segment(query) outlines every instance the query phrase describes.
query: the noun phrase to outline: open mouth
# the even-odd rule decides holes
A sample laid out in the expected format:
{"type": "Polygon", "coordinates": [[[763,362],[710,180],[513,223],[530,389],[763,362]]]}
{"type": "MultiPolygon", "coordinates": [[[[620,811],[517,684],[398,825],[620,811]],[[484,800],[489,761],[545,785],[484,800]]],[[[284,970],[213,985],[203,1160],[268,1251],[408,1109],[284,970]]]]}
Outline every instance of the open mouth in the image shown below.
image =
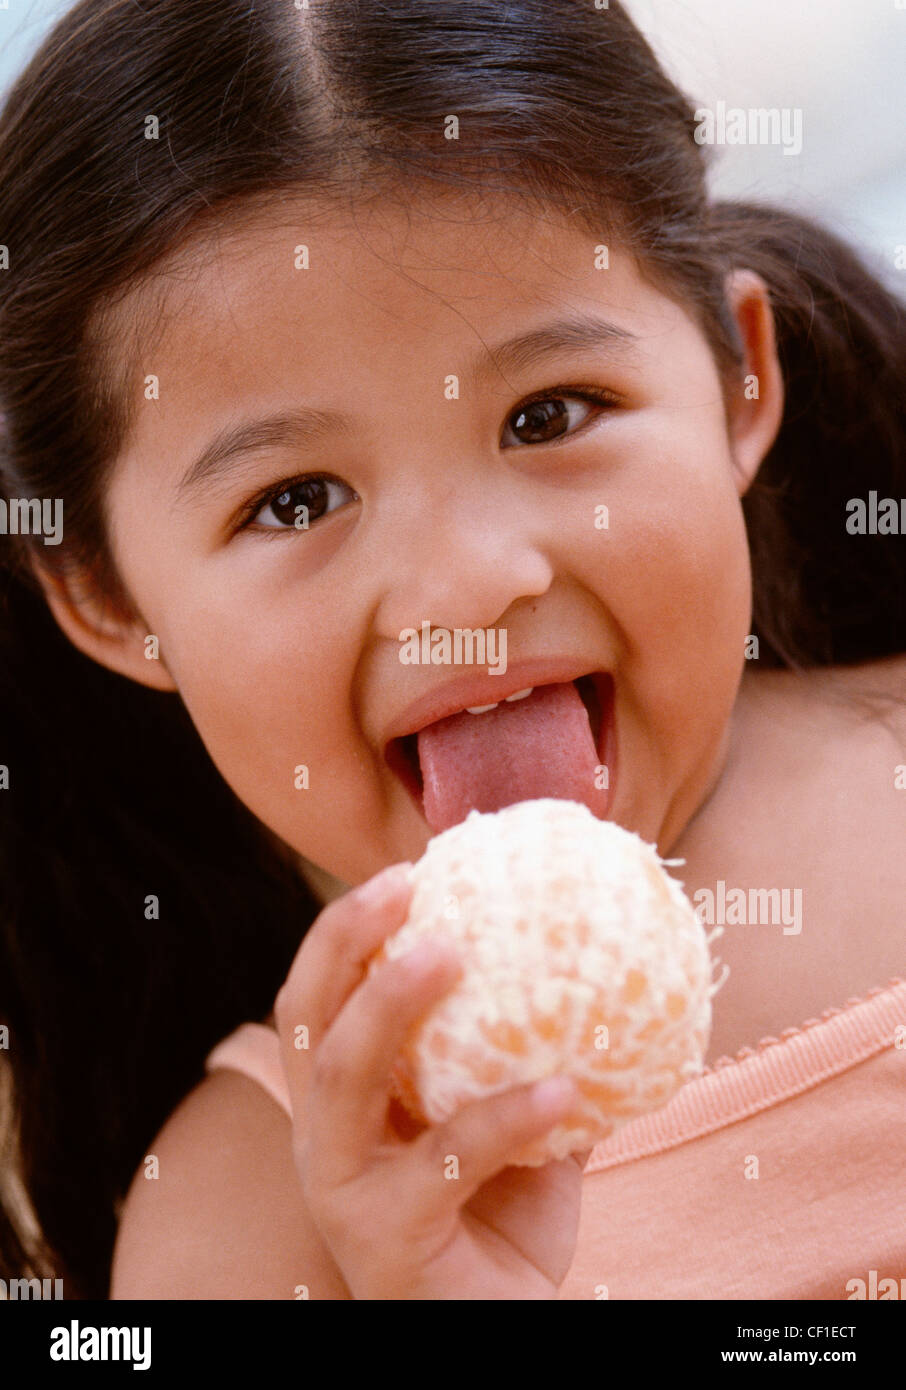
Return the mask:
{"type": "MultiPolygon", "coordinates": [[[[608,768],[612,785],[614,752],[614,684],[612,676],[606,672],[593,672],[578,677],[571,682],[579,696],[587,714],[591,735],[597,755],[598,763],[608,768]]],[[[424,814],[424,784],[419,756],[419,732],[392,739],[385,750],[385,758],[388,765],[406,788],[420,810],[424,814]]],[[[538,692],[550,691],[556,687],[540,685],[506,698],[506,703],[517,700],[527,700],[538,692]]],[[[490,706],[464,711],[477,720],[481,719],[490,706]]]]}

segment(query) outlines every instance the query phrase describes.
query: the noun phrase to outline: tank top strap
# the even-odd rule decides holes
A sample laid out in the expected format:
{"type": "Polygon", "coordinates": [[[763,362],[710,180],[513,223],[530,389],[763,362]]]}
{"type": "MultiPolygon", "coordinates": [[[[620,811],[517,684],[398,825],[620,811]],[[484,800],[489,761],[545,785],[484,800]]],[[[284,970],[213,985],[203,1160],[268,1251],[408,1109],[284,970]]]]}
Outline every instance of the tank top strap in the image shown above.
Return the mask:
{"type": "Polygon", "coordinates": [[[237,1071],[261,1085],[291,1119],[292,1109],[281,1063],[278,1034],[271,1026],[248,1022],[241,1025],[217,1045],[206,1058],[205,1071],[209,1073],[224,1068],[237,1071]]]}

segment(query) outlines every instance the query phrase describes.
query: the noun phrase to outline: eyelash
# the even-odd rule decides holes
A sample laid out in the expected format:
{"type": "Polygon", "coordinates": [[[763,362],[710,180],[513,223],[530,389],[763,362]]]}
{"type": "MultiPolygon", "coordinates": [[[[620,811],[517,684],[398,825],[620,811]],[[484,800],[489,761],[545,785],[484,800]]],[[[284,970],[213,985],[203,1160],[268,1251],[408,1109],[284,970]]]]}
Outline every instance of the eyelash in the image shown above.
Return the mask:
{"type": "MultiPolygon", "coordinates": [[[[621,398],[614,392],[605,388],[590,386],[559,386],[535,392],[522,399],[507,417],[507,422],[513,416],[540,400],[559,399],[565,398],[583,401],[605,407],[614,407],[620,404],[621,398]]],[[[291,476],[259,493],[242,507],[233,534],[250,528],[261,509],[283,493],[302,482],[314,479],[343,483],[332,474],[321,472],[310,472],[291,476]]],[[[586,421],[579,428],[556,440],[546,442],[546,447],[557,447],[581,433],[592,421],[586,421]]],[[[292,527],[262,527],[261,531],[267,533],[268,539],[292,533],[292,527]]],[[[537,444],[524,446],[529,448],[542,447],[537,444]]]]}

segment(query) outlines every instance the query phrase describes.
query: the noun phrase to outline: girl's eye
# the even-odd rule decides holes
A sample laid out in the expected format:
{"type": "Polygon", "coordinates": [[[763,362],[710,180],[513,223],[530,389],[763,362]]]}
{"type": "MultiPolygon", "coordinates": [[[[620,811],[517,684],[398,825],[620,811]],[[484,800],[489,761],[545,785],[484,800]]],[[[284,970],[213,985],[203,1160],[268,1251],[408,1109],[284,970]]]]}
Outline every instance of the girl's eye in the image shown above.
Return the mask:
{"type": "Polygon", "coordinates": [[[584,424],[593,405],[604,407],[616,405],[617,399],[613,392],[589,388],[581,390],[557,391],[535,397],[524,403],[508,417],[501,447],[511,447],[506,438],[507,430],[511,430],[517,443],[530,444],[546,443],[576,432],[576,428],[584,424]],[[578,425],[571,428],[571,413],[577,406],[587,412],[579,418],[578,425]]]}
{"type": "MultiPolygon", "coordinates": [[[[350,500],[361,500],[351,487],[337,479],[322,475],[310,475],[282,483],[268,493],[261,494],[248,505],[237,528],[241,530],[254,526],[274,532],[309,529],[313,523],[350,500]]],[[[517,444],[537,444],[553,442],[576,432],[593,413],[594,406],[604,409],[618,405],[618,398],[613,392],[598,388],[559,388],[530,398],[508,416],[501,447],[511,447],[506,436],[510,430],[517,444]],[[578,424],[571,414],[577,406],[580,412],[578,424]]]]}
{"type": "Polygon", "coordinates": [[[272,530],[307,530],[317,520],[350,500],[358,500],[358,494],[346,484],[336,479],[318,475],[313,475],[280,484],[278,488],[252,502],[241,528],[256,525],[272,530]]]}

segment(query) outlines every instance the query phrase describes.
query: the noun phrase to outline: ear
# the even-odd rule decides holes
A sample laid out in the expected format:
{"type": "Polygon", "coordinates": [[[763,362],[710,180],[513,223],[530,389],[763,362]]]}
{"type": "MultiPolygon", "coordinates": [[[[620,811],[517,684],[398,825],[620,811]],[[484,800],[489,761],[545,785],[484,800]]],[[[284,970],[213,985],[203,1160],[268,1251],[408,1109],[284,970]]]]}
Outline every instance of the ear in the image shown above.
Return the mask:
{"type": "Polygon", "coordinates": [[[33,561],[32,567],[58,626],[73,645],[85,655],[114,672],[146,686],[164,691],[174,691],[178,689],[167,669],[155,635],[149,632],[141,617],[127,619],[116,616],[109,602],[105,602],[86,576],[60,577],[33,561]]]}
{"type": "Polygon", "coordinates": [[[778,357],[773,313],[767,285],[754,271],[739,269],[730,273],[725,283],[727,302],[738,328],[745,353],[741,382],[734,387],[728,402],[728,421],[734,461],[734,474],[739,494],[743,495],[752,484],[760,466],[777,437],[783,417],[784,401],[784,383],[778,357]]]}

